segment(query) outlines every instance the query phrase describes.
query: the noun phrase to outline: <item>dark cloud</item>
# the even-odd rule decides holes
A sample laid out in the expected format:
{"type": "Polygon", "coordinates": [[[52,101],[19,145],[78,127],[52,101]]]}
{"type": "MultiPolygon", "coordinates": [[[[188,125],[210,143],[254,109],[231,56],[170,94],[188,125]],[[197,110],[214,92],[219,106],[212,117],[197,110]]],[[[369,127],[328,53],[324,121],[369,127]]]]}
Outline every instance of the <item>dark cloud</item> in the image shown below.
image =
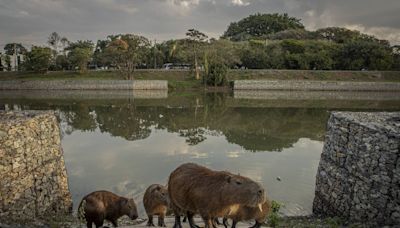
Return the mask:
{"type": "Polygon", "coordinates": [[[105,37],[110,34],[123,33],[135,33],[144,35],[152,39],[156,38],[160,40],[183,37],[187,29],[196,28],[214,37],[220,36],[226,29],[230,22],[235,21],[254,13],[285,13],[300,18],[309,30],[329,26],[344,26],[376,35],[381,38],[389,39],[394,43],[400,43],[400,0],[379,1],[375,0],[239,0],[84,0],[0,0],[0,45],[13,41],[18,41],[27,44],[43,44],[51,32],[56,31],[72,40],[83,39],[97,40],[105,37]]]}

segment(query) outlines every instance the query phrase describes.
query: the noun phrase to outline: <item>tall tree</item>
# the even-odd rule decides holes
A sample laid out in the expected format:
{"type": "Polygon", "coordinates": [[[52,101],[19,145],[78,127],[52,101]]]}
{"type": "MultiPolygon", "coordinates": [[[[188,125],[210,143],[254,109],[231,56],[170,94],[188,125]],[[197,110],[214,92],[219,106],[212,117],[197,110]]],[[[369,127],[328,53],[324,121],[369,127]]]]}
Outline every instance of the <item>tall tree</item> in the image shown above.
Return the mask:
{"type": "Polygon", "coordinates": [[[112,63],[116,65],[124,77],[129,80],[133,79],[133,74],[136,68],[140,65],[146,62],[146,58],[150,50],[151,45],[149,40],[142,36],[131,34],[126,34],[124,35],[110,36],[111,40],[112,40],[105,50],[106,56],[110,59],[112,63]]]}
{"type": "Polygon", "coordinates": [[[5,54],[9,55],[18,54],[25,54],[27,53],[27,49],[20,43],[9,43],[4,46],[5,54]]]}
{"type": "Polygon", "coordinates": [[[290,29],[303,29],[304,25],[299,21],[301,20],[294,17],[290,17],[286,14],[277,14],[279,13],[271,14],[262,14],[258,13],[258,14],[251,15],[237,22],[234,22],[230,24],[226,32],[224,33],[223,38],[229,39],[233,41],[241,41],[245,40],[261,38],[265,38],[269,35],[278,32],[290,29]]]}
{"type": "Polygon", "coordinates": [[[194,57],[194,63],[196,75],[196,79],[198,80],[200,79],[200,75],[198,63],[198,54],[200,45],[208,38],[208,36],[201,32],[197,30],[193,29],[189,29],[186,35],[188,38],[188,40],[191,44],[194,57]]]}
{"type": "Polygon", "coordinates": [[[86,40],[88,41],[83,41],[79,40],[79,41],[68,44],[70,45],[65,49],[69,51],[68,55],[68,59],[73,66],[79,68],[79,72],[84,74],[87,70],[87,66],[91,58],[93,53],[93,49],[94,45],[92,41],[86,40]]]}
{"type": "Polygon", "coordinates": [[[30,52],[28,52],[26,56],[26,60],[24,64],[27,71],[28,70],[33,71],[39,73],[47,73],[50,64],[51,56],[51,49],[47,47],[43,47],[33,46],[30,52]]]}
{"type": "Polygon", "coordinates": [[[55,53],[55,57],[60,51],[62,51],[68,46],[69,42],[67,38],[66,37],[62,37],[56,32],[52,32],[48,38],[48,39],[47,43],[51,46],[55,53]]]}

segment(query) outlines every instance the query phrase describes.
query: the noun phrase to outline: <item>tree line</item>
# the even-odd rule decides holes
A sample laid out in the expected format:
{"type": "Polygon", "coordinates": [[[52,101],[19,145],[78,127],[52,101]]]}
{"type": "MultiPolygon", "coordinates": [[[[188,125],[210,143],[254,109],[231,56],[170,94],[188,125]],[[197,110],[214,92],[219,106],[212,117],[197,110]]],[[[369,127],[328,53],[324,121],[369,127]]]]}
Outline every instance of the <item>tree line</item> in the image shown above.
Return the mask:
{"type": "Polygon", "coordinates": [[[89,40],[72,42],[56,33],[52,33],[48,39],[48,47],[35,46],[29,51],[20,44],[9,44],[5,46],[5,54],[19,53],[27,55],[23,70],[45,73],[49,70],[77,70],[83,73],[91,66],[117,69],[128,79],[132,79],[136,68],[159,68],[166,63],[180,63],[191,64],[196,78],[200,79],[200,65],[207,77],[203,81],[213,84],[224,84],[224,75],[228,69],[238,68],[257,69],[291,69],[314,70],[400,70],[400,45],[391,46],[389,42],[357,31],[338,27],[321,28],[315,31],[307,31],[299,19],[283,14],[257,14],[251,15],[237,22],[231,23],[219,39],[209,38],[206,34],[194,29],[189,29],[186,34],[186,38],[169,40],[159,43],[152,43],[148,38],[133,34],[127,34],[109,35],[106,39],[98,40],[96,44],[89,40]]]}

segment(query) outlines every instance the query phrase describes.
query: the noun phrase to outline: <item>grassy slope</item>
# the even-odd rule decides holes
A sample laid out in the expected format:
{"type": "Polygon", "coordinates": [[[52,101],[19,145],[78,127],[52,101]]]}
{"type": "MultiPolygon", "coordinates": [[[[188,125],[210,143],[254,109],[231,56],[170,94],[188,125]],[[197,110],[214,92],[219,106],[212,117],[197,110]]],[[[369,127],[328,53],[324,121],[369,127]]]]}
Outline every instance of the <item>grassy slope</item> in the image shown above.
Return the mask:
{"type": "MultiPolygon", "coordinates": [[[[400,82],[400,72],[387,71],[383,72],[353,71],[314,71],[292,70],[231,70],[228,74],[228,80],[255,79],[286,80],[316,80],[339,81],[366,81],[389,82],[400,82]]],[[[115,71],[91,71],[84,74],[80,74],[76,72],[49,72],[48,74],[44,75],[26,72],[0,72],[0,80],[52,80],[63,79],[80,80],[89,79],[98,80],[123,79],[119,73],[115,71]]],[[[168,80],[170,88],[179,90],[182,89],[198,89],[203,87],[201,80],[195,80],[192,71],[162,71],[140,70],[134,73],[135,79],[162,80],[168,80]]]]}

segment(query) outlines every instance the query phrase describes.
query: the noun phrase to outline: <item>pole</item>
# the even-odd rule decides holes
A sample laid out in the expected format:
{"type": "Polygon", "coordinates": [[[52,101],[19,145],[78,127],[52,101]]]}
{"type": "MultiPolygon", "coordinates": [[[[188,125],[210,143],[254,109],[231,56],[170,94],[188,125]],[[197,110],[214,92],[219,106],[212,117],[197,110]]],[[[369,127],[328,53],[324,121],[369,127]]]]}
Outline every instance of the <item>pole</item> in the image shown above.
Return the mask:
{"type": "Polygon", "coordinates": [[[17,50],[17,46],[15,42],[14,44],[14,70],[17,71],[18,69],[18,65],[17,50]]]}
{"type": "Polygon", "coordinates": [[[156,38],[154,41],[154,69],[158,68],[157,67],[157,63],[156,50],[156,38]]]}

